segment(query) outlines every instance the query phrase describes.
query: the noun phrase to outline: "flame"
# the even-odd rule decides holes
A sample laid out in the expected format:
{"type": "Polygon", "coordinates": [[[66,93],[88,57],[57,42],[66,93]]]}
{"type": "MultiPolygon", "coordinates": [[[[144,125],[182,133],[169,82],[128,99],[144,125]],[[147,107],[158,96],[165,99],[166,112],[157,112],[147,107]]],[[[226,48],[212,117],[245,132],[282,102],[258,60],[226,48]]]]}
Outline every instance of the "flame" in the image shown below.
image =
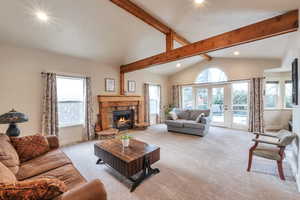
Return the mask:
{"type": "Polygon", "coordinates": [[[124,118],[126,117],[122,117],[119,119],[119,122],[123,123],[121,122],[125,122],[128,121],[124,118]]]}

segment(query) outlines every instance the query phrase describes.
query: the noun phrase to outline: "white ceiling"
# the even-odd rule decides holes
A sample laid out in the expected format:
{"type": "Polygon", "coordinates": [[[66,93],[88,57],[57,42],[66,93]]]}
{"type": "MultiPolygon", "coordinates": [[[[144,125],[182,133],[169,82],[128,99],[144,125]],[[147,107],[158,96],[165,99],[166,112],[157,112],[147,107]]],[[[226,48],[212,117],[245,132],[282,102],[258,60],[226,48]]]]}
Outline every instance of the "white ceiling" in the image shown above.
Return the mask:
{"type": "MultiPolygon", "coordinates": [[[[27,47],[43,49],[59,53],[91,59],[114,65],[120,65],[160,53],[164,51],[164,35],[107,0],[25,0],[0,0],[0,41],[27,47]],[[39,7],[51,14],[52,24],[40,24],[32,14],[39,7]]],[[[186,38],[193,42],[243,26],[268,18],[299,7],[300,0],[254,0],[249,1],[235,0],[207,0],[204,6],[198,7],[190,0],[133,0],[155,16],[163,21],[186,38]]],[[[281,36],[275,38],[264,40],[251,44],[240,46],[241,56],[246,57],[258,57],[277,58],[282,56],[284,49],[277,47],[286,45],[288,36],[281,36]]],[[[198,56],[182,61],[183,65],[180,69],[175,68],[176,63],[166,64],[162,71],[154,68],[148,70],[163,74],[169,74],[200,61],[202,59],[198,56]]],[[[233,48],[209,54],[216,57],[232,57],[233,48]]]]}

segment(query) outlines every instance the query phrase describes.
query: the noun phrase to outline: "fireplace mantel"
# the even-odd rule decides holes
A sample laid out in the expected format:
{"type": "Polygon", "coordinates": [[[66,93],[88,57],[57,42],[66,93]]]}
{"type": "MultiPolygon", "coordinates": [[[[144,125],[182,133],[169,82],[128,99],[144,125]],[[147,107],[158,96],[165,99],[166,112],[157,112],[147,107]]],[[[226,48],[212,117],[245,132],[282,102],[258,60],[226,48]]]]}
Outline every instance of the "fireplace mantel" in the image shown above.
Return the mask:
{"type": "Polygon", "coordinates": [[[114,95],[99,95],[97,99],[98,99],[99,107],[98,121],[96,125],[96,131],[100,131],[105,130],[109,128],[111,128],[111,113],[113,110],[134,109],[136,113],[136,122],[139,123],[144,122],[144,98],[141,96],[136,96],[114,95]]]}

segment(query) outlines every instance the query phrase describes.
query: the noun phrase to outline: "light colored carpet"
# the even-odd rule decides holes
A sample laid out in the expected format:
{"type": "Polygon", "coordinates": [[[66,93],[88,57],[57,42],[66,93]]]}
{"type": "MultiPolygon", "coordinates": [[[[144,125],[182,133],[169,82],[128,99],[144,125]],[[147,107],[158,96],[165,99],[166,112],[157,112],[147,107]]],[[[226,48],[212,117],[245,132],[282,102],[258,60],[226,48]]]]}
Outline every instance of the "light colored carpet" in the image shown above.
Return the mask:
{"type": "Polygon", "coordinates": [[[285,200],[300,199],[300,195],[297,191],[295,182],[291,175],[290,167],[285,163],[285,170],[288,180],[284,182],[279,179],[275,162],[265,160],[258,158],[254,159],[252,172],[246,172],[248,156],[248,149],[252,145],[251,141],[252,135],[246,132],[220,128],[212,127],[209,134],[203,138],[201,137],[167,132],[165,125],[158,125],[152,127],[145,131],[129,131],[133,136],[138,139],[161,147],[161,160],[153,166],[159,168],[161,172],[159,174],[149,178],[132,193],[129,192],[129,183],[112,169],[105,165],[96,165],[97,158],[93,155],[93,146],[94,142],[88,142],[76,145],[65,147],[64,150],[73,161],[75,165],[88,180],[99,178],[105,185],[108,195],[108,200],[222,200],[285,200]]]}

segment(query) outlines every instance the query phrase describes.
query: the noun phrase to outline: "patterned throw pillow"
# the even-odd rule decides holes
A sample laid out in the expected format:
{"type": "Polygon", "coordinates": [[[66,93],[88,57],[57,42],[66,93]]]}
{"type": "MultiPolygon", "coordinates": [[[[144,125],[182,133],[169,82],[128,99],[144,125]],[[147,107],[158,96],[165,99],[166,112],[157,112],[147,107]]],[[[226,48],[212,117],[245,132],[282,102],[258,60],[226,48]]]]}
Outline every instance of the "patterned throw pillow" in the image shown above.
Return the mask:
{"type": "Polygon", "coordinates": [[[17,152],[22,163],[23,162],[30,160],[48,152],[51,149],[47,140],[44,136],[37,134],[37,135],[21,137],[19,138],[15,137],[11,137],[11,141],[17,152]]]}
{"type": "Polygon", "coordinates": [[[177,114],[175,112],[171,111],[169,114],[172,120],[177,120],[178,118],[177,114]]]}
{"type": "Polygon", "coordinates": [[[64,182],[61,181],[57,179],[51,178],[40,178],[40,179],[18,182],[14,184],[0,184],[0,199],[3,200],[50,200],[58,196],[67,191],[67,187],[64,182]]]}

